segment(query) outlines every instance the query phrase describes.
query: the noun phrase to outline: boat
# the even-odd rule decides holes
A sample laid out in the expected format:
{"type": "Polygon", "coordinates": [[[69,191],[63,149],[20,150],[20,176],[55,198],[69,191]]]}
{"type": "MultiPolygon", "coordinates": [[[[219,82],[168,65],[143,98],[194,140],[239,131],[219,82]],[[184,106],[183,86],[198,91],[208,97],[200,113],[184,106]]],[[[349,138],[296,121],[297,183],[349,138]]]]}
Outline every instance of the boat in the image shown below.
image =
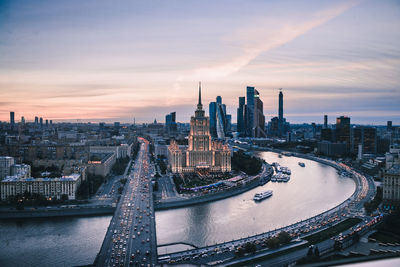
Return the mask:
{"type": "Polygon", "coordinates": [[[286,167],[281,167],[281,172],[285,174],[291,175],[291,171],[290,168],[286,167]]]}
{"type": "Polygon", "coordinates": [[[270,190],[264,192],[258,193],[255,194],[253,199],[255,200],[253,201],[260,201],[269,197],[272,196],[272,192],[274,191],[270,190]]]}
{"type": "Polygon", "coordinates": [[[299,166],[304,167],[305,167],[305,163],[303,162],[298,162],[299,166]]]}

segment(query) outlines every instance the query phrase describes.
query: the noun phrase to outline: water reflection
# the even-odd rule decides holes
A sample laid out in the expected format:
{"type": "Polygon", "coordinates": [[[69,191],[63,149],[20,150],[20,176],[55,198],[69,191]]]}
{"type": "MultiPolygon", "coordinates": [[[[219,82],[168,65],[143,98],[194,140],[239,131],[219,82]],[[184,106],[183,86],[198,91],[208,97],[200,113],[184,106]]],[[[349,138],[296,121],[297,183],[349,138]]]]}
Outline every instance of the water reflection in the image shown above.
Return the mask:
{"type": "Polygon", "coordinates": [[[73,266],[93,263],[95,257],[99,250],[103,240],[111,218],[110,216],[100,216],[98,217],[87,217],[79,218],[75,217],[57,218],[52,218],[32,220],[4,221],[0,221],[0,266],[73,266]]]}

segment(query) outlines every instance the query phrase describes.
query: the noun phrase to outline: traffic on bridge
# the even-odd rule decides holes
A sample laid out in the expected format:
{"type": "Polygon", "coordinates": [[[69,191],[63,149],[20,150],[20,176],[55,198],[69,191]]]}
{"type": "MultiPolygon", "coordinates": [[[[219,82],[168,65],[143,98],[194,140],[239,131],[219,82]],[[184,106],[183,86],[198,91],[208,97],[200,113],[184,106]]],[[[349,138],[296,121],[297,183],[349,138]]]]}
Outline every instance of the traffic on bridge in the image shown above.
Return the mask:
{"type": "Polygon", "coordinates": [[[149,157],[149,143],[146,139],[138,138],[141,143],[141,148],[135,163],[128,173],[127,180],[124,190],[108,229],[100,251],[95,261],[95,266],[155,266],[157,259],[157,251],[156,240],[151,178],[153,171],[149,157]]]}

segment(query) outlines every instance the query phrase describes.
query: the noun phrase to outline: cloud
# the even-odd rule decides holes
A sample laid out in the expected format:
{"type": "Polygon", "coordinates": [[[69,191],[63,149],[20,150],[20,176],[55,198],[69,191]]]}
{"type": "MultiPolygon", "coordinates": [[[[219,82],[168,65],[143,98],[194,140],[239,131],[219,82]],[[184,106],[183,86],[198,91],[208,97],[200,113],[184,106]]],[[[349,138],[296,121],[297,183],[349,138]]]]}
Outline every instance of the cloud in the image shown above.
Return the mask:
{"type": "MultiPolygon", "coordinates": [[[[240,29],[225,39],[235,42],[239,42],[241,47],[241,51],[239,55],[233,56],[225,61],[214,65],[206,66],[195,69],[189,75],[185,75],[185,79],[191,79],[195,78],[202,79],[215,79],[227,76],[238,71],[247,65],[262,53],[281,46],[308,32],[314,28],[320,26],[343,13],[359,3],[359,1],[346,1],[333,7],[322,10],[310,16],[310,19],[304,21],[298,20],[288,21],[282,24],[282,21],[278,20],[272,21],[264,18],[262,21],[256,21],[253,26],[240,29]]],[[[178,80],[184,79],[179,77],[178,80]]]]}

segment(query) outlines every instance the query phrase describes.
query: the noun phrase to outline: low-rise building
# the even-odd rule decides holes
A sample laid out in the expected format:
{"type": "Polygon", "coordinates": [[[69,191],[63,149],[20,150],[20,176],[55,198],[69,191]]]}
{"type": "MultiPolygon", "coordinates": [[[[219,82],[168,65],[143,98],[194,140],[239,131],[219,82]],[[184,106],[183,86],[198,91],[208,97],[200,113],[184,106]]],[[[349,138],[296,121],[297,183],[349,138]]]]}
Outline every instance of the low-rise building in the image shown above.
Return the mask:
{"type": "Polygon", "coordinates": [[[16,176],[22,178],[26,178],[31,177],[31,166],[26,164],[15,164],[11,166],[10,170],[11,176],[16,176]]]}
{"type": "Polygon", "coordinates": [[[5,200],[12,196],[21,195],[27,192],[34,194],[34,193],[43,195],[47,198],[55,198],[60,199],[62,195],[67,195],[69,200],[73,200],[76,199],[76,193],[79,186],[81,182],[81,175],[75,173],[68,176],[64,176],[57,178],[20,178],[16,176],[9,176],[0,182],[1,199],[5,200]]]}
{"type": "Polygon", "coordinates": [[[116,154],[114,153],[107,153],[103,154],[97,153],[92,153],[90,159],[88,162],[87,170],[89,174],[100,175],[106,177],[110,172],[113,166],[116,162],[116,154]]]}

